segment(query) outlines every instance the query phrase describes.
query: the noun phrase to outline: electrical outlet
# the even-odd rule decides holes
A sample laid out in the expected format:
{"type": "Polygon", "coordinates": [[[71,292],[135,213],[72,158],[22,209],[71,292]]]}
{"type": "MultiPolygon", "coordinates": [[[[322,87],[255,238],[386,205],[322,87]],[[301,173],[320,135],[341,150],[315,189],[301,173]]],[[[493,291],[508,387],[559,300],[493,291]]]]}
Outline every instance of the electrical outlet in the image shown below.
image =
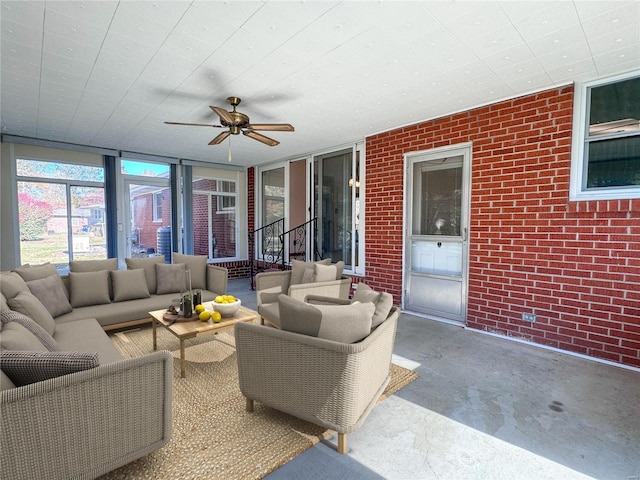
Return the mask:
{"type": "Polygon", "coordinates": [[[522,320],[528,322],[534,323],[536,320],[536,315],[531,313],[522,313],[522,320]]]}

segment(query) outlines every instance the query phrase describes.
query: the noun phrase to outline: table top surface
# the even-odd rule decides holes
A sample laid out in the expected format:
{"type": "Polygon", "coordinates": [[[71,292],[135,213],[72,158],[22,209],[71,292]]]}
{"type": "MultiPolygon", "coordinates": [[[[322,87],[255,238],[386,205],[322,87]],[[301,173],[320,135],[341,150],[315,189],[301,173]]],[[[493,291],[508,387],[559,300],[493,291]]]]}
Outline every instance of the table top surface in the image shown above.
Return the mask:
{"type": "Polygon", "coordinates": [[[223,317],[220,322],[215,323],[211,320],[205,322],[197,320],[186,322],[176,322],[171,325],[162,316],[168,311],[164,309],[148,312],[154,319],[177,336],[183,336],[218,331],[232,327],[235,323],[242,322],[250,322],[254,320],[259,316],[258,312],[242,306],[238,310],[233,316],[227,317],[223,317]]]}

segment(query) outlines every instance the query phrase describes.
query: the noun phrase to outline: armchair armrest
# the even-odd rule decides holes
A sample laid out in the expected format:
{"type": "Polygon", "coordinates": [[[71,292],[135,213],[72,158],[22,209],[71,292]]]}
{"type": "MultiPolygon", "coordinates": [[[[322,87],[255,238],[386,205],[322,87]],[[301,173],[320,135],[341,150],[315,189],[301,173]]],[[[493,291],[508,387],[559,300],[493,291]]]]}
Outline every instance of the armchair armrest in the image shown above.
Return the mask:
{"type": "Polygon", "coordinates": [[[228,270],[227,268],[207,264],[207,290],[215,293],[221,295],[227,294],[228,270]]]}
{"type": "Polygon", "coordinates": [[[262,293],[284,293],[288,292],[291,275],[291,270],[283,270],[285,271],[261,272],[256,275],[255,280],[257,304],[258,306],[264,303],[270,303],[268,302],[262,302],[262,293]]]}
{"type": "Polygon", "coordinates": [[[342,276],[342,279],[323,282],[319,282],[291,285],[289,288],[288,295],[293,298],[303,301],[309,295],[314,295],[344,299],[348,299],[351,286],[351,278],[342,276]]]}
{"type": "Polygon", "coordinates": [[[312,295],[307,295],[304,300],[307,303],[315,305],[350,305],[351,301],[348,299],[330,297],[318,295],[312,295]]]}
{"type": "Polygon", "coordinates": [[[49,479],[94,478],[158,449],[170,439],[172,426],[172,402],[173,358],[169,352],[161,351],[140,357],[118,361],[91,369],[0,392],[0,460],[5,478],[20,479],[45,478],[49,479]]]}

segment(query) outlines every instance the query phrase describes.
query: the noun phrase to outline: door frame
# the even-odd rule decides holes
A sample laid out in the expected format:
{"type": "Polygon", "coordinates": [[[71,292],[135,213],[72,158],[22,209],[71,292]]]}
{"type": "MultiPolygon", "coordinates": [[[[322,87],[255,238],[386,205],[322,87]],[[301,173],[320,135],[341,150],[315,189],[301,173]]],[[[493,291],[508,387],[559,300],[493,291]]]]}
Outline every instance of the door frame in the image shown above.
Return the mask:
{"type": "Polygon", "coordinates": [[[404,175],[403,182],[405,198],[403,204],[403,238],[402,261],[402,291],[401,308],[405,310],[405,300],[407,296],[408,280],[410,266],[406,263],[410,257],[409,253],[411,237],[409,215],[412,215],[413,189],[413,175],[412,166],[417,157],[425,157],[423,161],[427,161],[449,156],[459,155],[463,156],[463,177],[462,181],[463,207],[463,213],[461,217],[461,230],[463,254],[461,275],[462,279],[462,303],[461,307],[462,317],[460,321],[419,312],[409,311],[414,315],[457,325],[466,324],[468,304],[469,258],[469,243],[471,195],[472,163],[472,141],[404,154],[404,175]]]}

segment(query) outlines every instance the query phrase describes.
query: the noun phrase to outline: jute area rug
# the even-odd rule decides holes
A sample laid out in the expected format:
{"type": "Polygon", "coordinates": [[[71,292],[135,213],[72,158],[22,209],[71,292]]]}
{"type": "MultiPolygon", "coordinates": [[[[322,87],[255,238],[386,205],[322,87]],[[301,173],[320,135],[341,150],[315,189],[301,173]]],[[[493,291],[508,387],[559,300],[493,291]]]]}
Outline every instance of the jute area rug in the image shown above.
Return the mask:
{"type": "MultiPolygon", "coordinates": [[[[171,351],[174,358],[173,413],[173,428],[171,440],[162,448],[153,453],[102,476],[101,479],[259,479],[274,471],[288,461],[328,436],[331,431],[270,408],[256,402],[253,414],[245,412],[245,400],[239,389],[233,331],[188,340],[186,344],[186,378],[180,378],[179,341],[161,327],[158,331],[158,348],[171,351]]],[[[125,357],[130,358],[152,352],[152,333],[150,327],[111,335],[112,340],[125,357]]],[[[385,398],[417,378],[419,374],[392,364],[392,378],[381,399],[385,398]]]]}

